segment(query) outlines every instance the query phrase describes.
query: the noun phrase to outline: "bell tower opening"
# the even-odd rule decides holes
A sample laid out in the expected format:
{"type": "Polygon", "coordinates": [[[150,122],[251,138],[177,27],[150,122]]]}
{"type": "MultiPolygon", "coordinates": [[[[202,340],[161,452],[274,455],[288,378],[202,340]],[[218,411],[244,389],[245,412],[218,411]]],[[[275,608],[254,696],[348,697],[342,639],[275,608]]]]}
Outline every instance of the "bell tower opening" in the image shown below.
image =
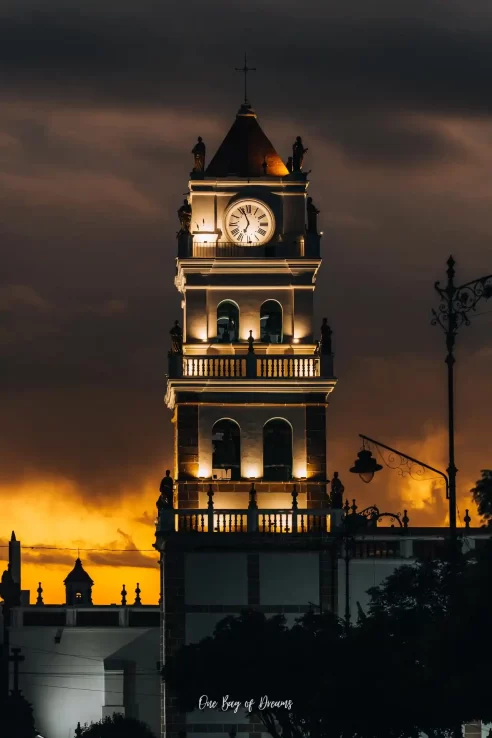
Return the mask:
{"type": "Polygon", "coordinates": [[[240,451],[240,430],[239,426],[236,422],[229,419],[222,419],[214,424],[212,439],[213,444],[212,461],[212,479],[223,480],[239,481],[241,476],[240,467],[241,462],[240,451]]]}
{"type": "Polygon", "coordinates": [[[239,308],[237,304],[230,300],[224,300],[218,305],[217,312],[217,341],[220,343],[234,343],[238,341],[239,337],[239,308]]]}
{"type": "Polygon", "coordinates": [[[282,308],[279,302],[275,300],[267,300],[261,305],[260,314],[260,341],[266,343],[282,343],[283,337],[283,313],[282,308]]]}

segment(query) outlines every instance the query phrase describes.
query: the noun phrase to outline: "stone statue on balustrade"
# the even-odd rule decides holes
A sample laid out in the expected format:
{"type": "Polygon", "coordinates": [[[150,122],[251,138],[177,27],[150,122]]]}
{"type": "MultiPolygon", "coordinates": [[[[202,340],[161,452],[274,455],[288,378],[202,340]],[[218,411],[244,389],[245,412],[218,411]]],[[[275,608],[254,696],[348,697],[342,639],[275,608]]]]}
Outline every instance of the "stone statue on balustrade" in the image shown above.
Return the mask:
{"type": "Polygon", "coordinates": [[[334,472],[333,480],[332,478],[331,483],[331,509],[342,509],[343,502],[343,498],[344,486],[338,476],[338,472],[334,472]]]}
{"type": "Polygon", "coordinates": [[[191,152],[194,157],[194,161],[193,172],[203,172],[205,169],[205,159],[206,147],[203,141],[202,137],[199,136],[197,142],[191,152]]]}
{"type": "Polygon", "coordinates": [[[306,206],[307,218],[307,232],[310,233],[318,234],[317,217],[320,212],[315,206],[311,197],[308,197],[306,206]]]}
{"type": "Polygon", "coordinates": [[[174,325],[170,331],[172,341],[172,345],[170,355],[182,355],[183,351],[183,337],[182,330],[179,324],[179,320],[176,320],[174,325]]]}
{"type": "Polygon", "coordinates": [[[327,318],[323,318],[323,322],[321,328],[320,354],[331,355],[332,353],[332,331],[330,327],[327,322],[327,318]]]}
{"type": "Polygon", "coordinates": [[[174,482],[170,475],[170,470],[166,470],[166,476],[161,480],[160,487],[160,495],[157,501],[156,505],[159,511],[166,509],[173,509],[174,505],[174,482]]]}
{"type": "Polygon", "coordinates": [[[180,229],[177,234],[178,237],[183,234],[189,234],[190,232],[192,213],[192,209],[190,204],[186,198],[181,206],[178,210],[178,215],[180,223],[180,229]]]}
{"type": "Polygon", "coordinates": [[[302,171],[304,156],[307,153],[308,149],[304,147],[301,136],[297,136],[295,142],[293,146],[292,167],[294,172],[300,172],[302,171]]]}

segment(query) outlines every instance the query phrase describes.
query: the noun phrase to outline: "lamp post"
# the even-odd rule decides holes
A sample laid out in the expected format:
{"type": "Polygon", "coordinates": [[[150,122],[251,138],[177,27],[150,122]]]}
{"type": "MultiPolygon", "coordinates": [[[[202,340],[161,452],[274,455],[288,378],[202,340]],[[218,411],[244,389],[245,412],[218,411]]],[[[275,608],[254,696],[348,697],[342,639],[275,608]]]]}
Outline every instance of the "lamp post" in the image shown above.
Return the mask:
{"type": "Polygon", "coordinates": [[[470,325],[469,313],[475,311],[477,305],[481,299],[488,299],[492,297],[492,275],[485,276],[457,287],[454,282],[455,272],[455,261],[451,255],[447,262],[447,285],[441,288],[439,280],[435,284],[435,288],[441,298],[441,302],[437,310],[432,310],[433,316],[431,325],[440,325],[445,332],[447,353],[446,357],[447,371],[448,421],[449,464],[447,469],[448,475],[449,517],[450,534],[453,548],[457,538],[456,521],[456,479],[457,469],[455,465],[454,430],[454,365],[456,360],[454,354],[457,333],[460,327],[470,325]]]}

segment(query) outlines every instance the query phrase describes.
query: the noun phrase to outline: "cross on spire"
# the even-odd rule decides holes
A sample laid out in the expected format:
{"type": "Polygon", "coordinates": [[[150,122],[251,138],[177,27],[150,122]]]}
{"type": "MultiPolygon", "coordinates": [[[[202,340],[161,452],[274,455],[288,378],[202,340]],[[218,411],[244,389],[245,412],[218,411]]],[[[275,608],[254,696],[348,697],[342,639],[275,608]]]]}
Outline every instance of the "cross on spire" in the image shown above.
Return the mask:
{"type": "Polygon", "coordinates": [[[245,52],[244,59],[244,64],[243,68],[235,68],[235,71],[242,72],[244,75],[244,103],[248,105],[247,88],[247,78],[248,72],[252,71],[256,71],[256,68],[249,68],[247,64],[247,55],[245,52]]]}

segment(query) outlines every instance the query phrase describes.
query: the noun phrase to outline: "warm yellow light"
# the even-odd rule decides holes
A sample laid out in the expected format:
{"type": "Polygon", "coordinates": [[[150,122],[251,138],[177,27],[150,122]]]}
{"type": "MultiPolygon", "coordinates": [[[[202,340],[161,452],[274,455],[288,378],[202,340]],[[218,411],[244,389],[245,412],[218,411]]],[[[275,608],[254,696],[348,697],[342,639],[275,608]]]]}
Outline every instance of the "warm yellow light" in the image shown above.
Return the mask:
{"type": "Polygon", "coordinates": [[[255,479],[259,477],[259,469],[257,465],[249,464],[247,464],[245,470],[245,476],[251,479],[255,479]]]}
{"type": "Polygon", "coordinates": [[[208,244],[213,245],[216,243],[218,235],[215,233],[202,232],[197,234],[193,234],[193,244],[208,244]]]}
{"type": "Polygon", "coordinates": [[[296,337],[293,340],[294,343],[297,344],[300,342],[300,339],[296,337]]]}
{"type": "Polygon", "coordinates": [[[299,479],[306,479],[307,477],[307,471],[305,466],[300,465],[296,467],[295,472],[295,477],[299,479]]]}
{"type": "Polygon", "coordinates": [[[200,465],[199,463],[199,468],[198,477],[201,479],[205,479],[210,478],[211,474],[211,469],[209,465],[201,463],[200,465]]]}

